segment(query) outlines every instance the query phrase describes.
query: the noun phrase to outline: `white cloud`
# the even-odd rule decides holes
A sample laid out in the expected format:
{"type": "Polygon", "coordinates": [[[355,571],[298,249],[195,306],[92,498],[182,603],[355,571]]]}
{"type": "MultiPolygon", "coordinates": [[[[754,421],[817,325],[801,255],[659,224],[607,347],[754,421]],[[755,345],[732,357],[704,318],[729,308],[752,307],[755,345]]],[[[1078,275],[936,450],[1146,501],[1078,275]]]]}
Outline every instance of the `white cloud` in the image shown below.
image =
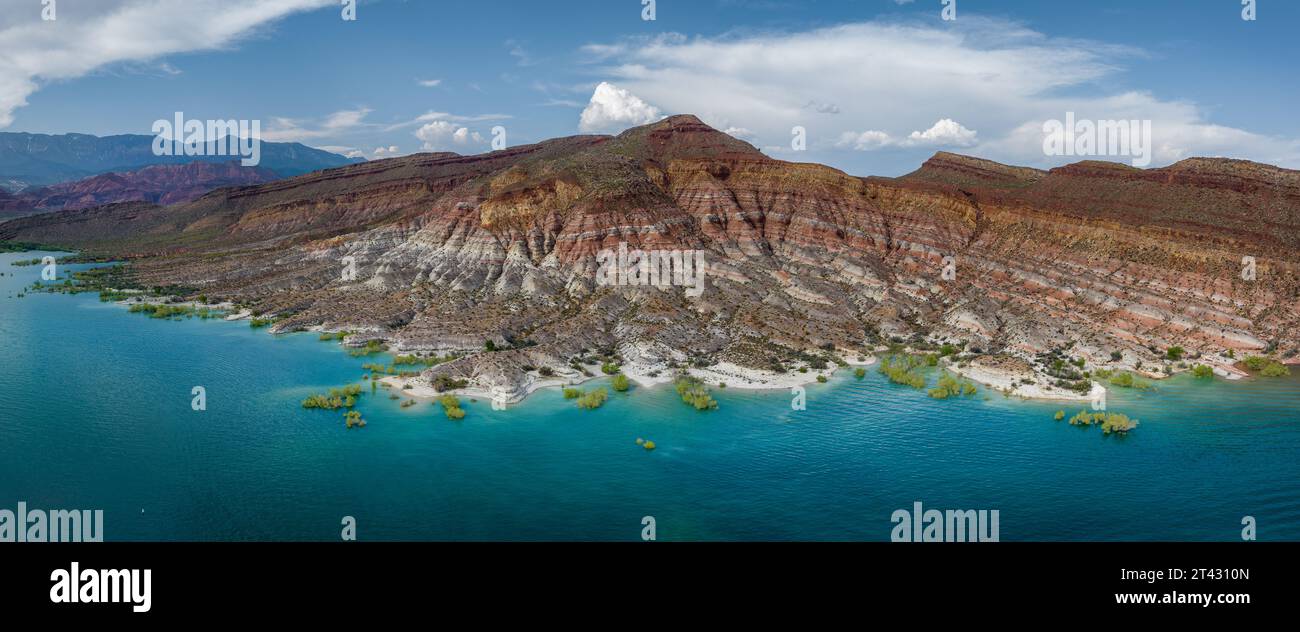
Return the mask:
{"type": "Polygon", "coordinates": [[[837,148],[851,148],[862,151],[878,149],[892,145],[896,142],[888,133],[876,130],[871,130],[861,133],[857,133],[850,131],[843,132],[836,143],[837,148]]]}
{"type": "Polygon", "coordinates": [[[861,151],[866,151],[892,147],[969,147],[976,144],[977,132],[966,128],[952,119],[945,118],[938,121],[926,131],[913,131],[907,137],[900,140],[883,131],[877,130],[869,130],[861,133],[850,131],[841,133],[834,145],[839,148],[850,148],[861,151]]]}
{"type": "Polygon", "coordinates": [[[399,147],[395,145],[378,147],[368,153],[366,151],[349,146],[330,145],[316,146],[316,148],[338,154],[350,158],[362,158],[372,160],[394,157],[400,155],[399,147]]]}
{"type": "Polygon", "coordinates": [[[102,0],[59,7],[59,20],[50,23],[40,22],[40,5],[26,0],[0,0],[0,79],[0,128],[11,125],[14,115],[41,86],[52,81],[74,79],[110,64],[152,61],[167,55],[228,47],[263,26],[295,12],[337,5],[333,0],[102,0]]]}
{"type": "Polygon", "coordinates": [[[423,142],[422,148],[427,151],[441,151],[456,147],[475,147],[483,145],[485,138],[478,132],[446,120],[436,120],[420,127],[415,133],[415,137],[423,142]]]}
{"type": "Polygon", "coordinates": [[[976,132],[966,128],[952,119],[945,118],[938,121],[930,128],[924,132],[918,131],[913,131],[905,142],[910,145],[925,146],[951,146],[968,147],[976,144],[976,132]]]}
{"type": "Polygon", "coordinates": [[[442,79],[432,79],[430,80],[417,80],[417,84],[424,87],[437,87],[442,83],[442,79]]]}
{"type": "Polygon", "coordinates": [[[429,122],[442,121],[465,123],[506,120],[514,118],[510,115],[493,113],[476,115],[458,115],[445,112],[429,111],[412,119],[383,127],[381,131],[390,132],[424,124],[429,122]]]}
{"type": "Polygon", "coordinates": [[[588,104],[581,114],[578,129],[583,132],[617,132],[634,126],[647,124],[662,119],[663,115],[661,111],[630,92],[603,81],[596,87],[588,104]]]}
{"type": "MultiPolygon", "coordinates": [[[[808,129],[811,156],[832,162],[836,151],[871,149],[906,152],[941,146],[967,147],[967,153],[1011,163],[1050,167],[1079,159],[1047,155],[1042,150],[1042,120],[1061,119],[1071,110],[1080,118],[1152,120],[1155,165],[1194,155],[1224,155],[1295,167],[1300,166],[1300,141],[1215,124],[1196,103],[1158,98],[1144,91],[1118,92],[1105,88],[1119,82],[1122,62],[1145,55],[1141,50],[1099,42],[1053,38],[1013,22],[967,14],[957,23],[877,21],[786,33],[734,34],[711,38],[672,34],[587,45],[581,50],[612,85],[606,91],[635,97],[638,104],[652,103],[667,112],[695,114],[718,129],[734,126],[753,130],[761,146],[788,146],[791,126],[800,125],[808,129]],[[836,104],[839,114],[822,115],[825,104],[836,104]]],[[[622,98],[595,96],[584,115],[584,128],[607,122],[616,127],[645,122],[621,112],[622,98]]]]}
{"type": "Polygon", "coordinates": [[[262,140],[270,141],[301,142],[314,139],[332,138],[369,125],[363,121],[372,110],[364,107],[359,109],[337,111],[318,121],[281,117],[274,118],[265,125],[261,135],[262,140]]]}

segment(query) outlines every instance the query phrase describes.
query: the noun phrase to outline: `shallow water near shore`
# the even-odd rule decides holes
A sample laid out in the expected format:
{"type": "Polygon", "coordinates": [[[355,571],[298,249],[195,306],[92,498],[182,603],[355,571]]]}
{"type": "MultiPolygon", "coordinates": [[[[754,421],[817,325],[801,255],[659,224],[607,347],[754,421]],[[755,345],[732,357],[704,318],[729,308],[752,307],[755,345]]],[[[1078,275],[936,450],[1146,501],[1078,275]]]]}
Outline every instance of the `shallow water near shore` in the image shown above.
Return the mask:
{"type": "Polygon", "coordinates": [[[1051,419],[1057,409],[1071,414],[1082,405],[1013,400],[984,389],[974,398],[939,401],[888,382],[870,366],[863,380],[842,369],[827,383],[807,386],[807,411],[791,411],[791,393],[713,390],[721,409],[700,413],[683,405],[671,386],[614,393],[600,410],[580,411],[556,389],[543,390],[502,412],[462,397],[467,417],[455,423],[427,401],[404,410],[382,390],[372,396],[360,365],[377,359],[352,358],[337,344],[308,333],[273,336],[244,322],[156,320],[98,300],[97,295],[17,294],[39,278],[41,268],[9,265],[41,253],[0,253],[0,335],[6,342],[0,381],[0,508],[103,509],[105,540],[338,540],[343,516],[355,516],[360,540],[638,540],[643,516],[655,516],[660,540],[889,540],[891,513],[920,501],[929,509],[999,509],[1001,540],[1240,540],[1242,516],[1255,516],[1260,540],[1300,540],[1300,376],[1232,382],[1181,377],[1161,382],[1153,393],[1111,389],[1109,409],[1141,420],[1128,437],[1111,437],[1051,419]],[[340,413],[301,409],[303,397],[353,382],[366,386],[359,407],[369,426],[348,431],[340,413]],[[207,388],[207,411],[191,411],[192,387],[207,388]],[[654,452],[636,445],[638,437],[656,442],[654,452]]]}

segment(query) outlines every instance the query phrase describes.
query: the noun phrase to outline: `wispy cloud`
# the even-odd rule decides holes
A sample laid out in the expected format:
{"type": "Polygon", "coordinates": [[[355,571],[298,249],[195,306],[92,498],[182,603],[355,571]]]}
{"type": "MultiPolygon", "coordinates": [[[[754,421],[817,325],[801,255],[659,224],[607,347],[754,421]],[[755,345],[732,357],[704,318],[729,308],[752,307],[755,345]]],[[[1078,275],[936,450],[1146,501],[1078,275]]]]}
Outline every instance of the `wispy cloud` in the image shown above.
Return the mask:
{"type": "Polygon", "coordinates": [[[1042,122],[1073,112],[1082,120],[1140,119],[1153,121],[1154,162],[1166,164],[1191,155],[1224,155],[1300,167],[1300,141],[1214,124],[1204,110],[1191,102],[1158,97],[1149,92],[1109,90],[1104,86],[1123,73],[1121,63],[1146,54],[1142,50],[1100,42],[1053,38],[1015,22],[966,14],[959,23],[883,20],[802,31],[698,37],[669,34],[589,44],[579,52],[598,65],[595,72],[647,104],[667,112],[696,114],[717,128],[746,128],[767,146],[788,145],[792,125],[807,128],[810,149],[828,152],[869,149],[900,150],[923,147],[969,147],[972,153],[1007,162],[1047,166],[1069,161],[1069,157],[1046,156],[1042,149],[1042,122]]]}
{"type": "MultiPolygon", "coordinates": [[[[27,104],[27,99],[48,82],[78,78],[105,66],[127,62],[148,62],[166,55],[228,47],[257,29],[293,13],[339,4],[331,0],[100,0],[76,5],[77,19],[63,17],[53,22],[41,22],[39,5],[25,0],[1,0],[0,9],[0,87],[0,128],[12,124],[15,111],[27,104]]],[[[60,14],[71,13],[60,5],[60,14]]]]}
{"type": "Polygon", "coordinates": [[[335,138],[366,127],[371,127],[363,121],[373,110],[364,107],[359,109],[337,111],[319,120],[302,119],[283,117],[277,117],[268,122],[261,135],[262,140],[302,142],[315,139],[328,138],[335,138]]]}

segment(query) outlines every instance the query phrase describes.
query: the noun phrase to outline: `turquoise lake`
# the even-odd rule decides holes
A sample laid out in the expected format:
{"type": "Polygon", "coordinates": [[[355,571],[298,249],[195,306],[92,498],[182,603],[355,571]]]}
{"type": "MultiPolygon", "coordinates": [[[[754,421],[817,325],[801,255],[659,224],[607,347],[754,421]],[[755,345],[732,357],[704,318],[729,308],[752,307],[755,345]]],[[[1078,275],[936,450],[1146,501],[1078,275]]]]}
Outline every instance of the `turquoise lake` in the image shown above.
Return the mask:
{"type": "Polygon", "coordinates": [[[404,410],[383,393],[360,398],[368,428],[347,430],[339,413],[302,409],[299,402],[311,394],[362,380],[364,362],[312,333],[273,336],[244,322],[154,320],[98,300],[97,295],[17,294],[39,278],[41,268],[9,265],[42,253],[0,254],[0,338],[6,341],[0,381],[0,508],[103,509],[105,540],[339,540],[342,516],[355,516],[359,540],[640,540],[642,516],[655,516],[658,540],[889,540],[892,512],[920,500],[929,509],[999,509],[1001,540],[1240,540],[1242,516],[1255,516],[1260,540],[1300,540],[1300,376],[1232,382],[1175,378],[1146,393],[1112,389],[1108,407],[1141,420],[1128,437],[1110,437],[1051,419],[1063,404],[1014,400],[984,390],[975,398],[940,401],[888,382],[871,367],[861,381],[842,370],[828,383],[807,386],[807,411],[791,411],[791,393],[714,390],[721,409],[702,413],[685,407],[670,386],[617,393],[598,411],[580,411],[557,390],[542,391],[505,411],[494,411],[486,400],[465,403],[466,419],[453,423],[428,401],[404,410]],[[207,388],[207,411],[191,411],[192,387],[207,388]],[[655,440],[658,450],[645,451],[635,439],[655,440]]]}

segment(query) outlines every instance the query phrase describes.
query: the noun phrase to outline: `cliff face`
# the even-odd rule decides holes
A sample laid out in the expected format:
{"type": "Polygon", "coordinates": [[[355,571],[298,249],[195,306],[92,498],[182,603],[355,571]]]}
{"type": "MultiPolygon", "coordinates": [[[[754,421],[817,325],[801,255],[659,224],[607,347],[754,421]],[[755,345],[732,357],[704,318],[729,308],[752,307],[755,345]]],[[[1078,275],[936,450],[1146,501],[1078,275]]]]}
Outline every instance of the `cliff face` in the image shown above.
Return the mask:
{"type": "Polygon", "coordinates": [[[1299,346],[1300,173],[1242,161],[1194,158],[1163,169],[1140,170],[1108,163],[1086,162],[1044,172],[942,153],[908,176],[896,179],[853,177],[828,167],[777,161],[689,116],[678,116],[612,137],[573,137],[481,155],[425,154],[332,169],[267,184],[218,191],[179,206],[122,205],[26,218],[0,225],[0,239],[52,243],[134,257],[136,274],[146,283],[188,285],[286,317],[276,327],[364,330],[404,350],[479,351],[486,341],[537,343],[504,353],[480,354],[435,369],[508,390],[520,386],[526,366],[559,366],[586,349],[617,348],[625,358],[660,362],[705,356],[762,368],[826,344],[853,353],[892,339],[966,340],[971,350],[1025,356],[1071,345],[1070,354],[1103,365],[1119,350],[1125,364],[1154,366],[1169,345],[1205,353],[1205,363],[1231,363],[1218,352],[1274,349],[1289,359],[1299,346]],[[708,266],[703,293],[693,297],[683,289],[600,285],[599,252],[630,250],[702,251],[708,266]],[[1242,279],[1243,257],[1255,258],[1255,280],[1242,279]],[[345,256],[358,267],[356,280],[344,280],[345,256]]]}

